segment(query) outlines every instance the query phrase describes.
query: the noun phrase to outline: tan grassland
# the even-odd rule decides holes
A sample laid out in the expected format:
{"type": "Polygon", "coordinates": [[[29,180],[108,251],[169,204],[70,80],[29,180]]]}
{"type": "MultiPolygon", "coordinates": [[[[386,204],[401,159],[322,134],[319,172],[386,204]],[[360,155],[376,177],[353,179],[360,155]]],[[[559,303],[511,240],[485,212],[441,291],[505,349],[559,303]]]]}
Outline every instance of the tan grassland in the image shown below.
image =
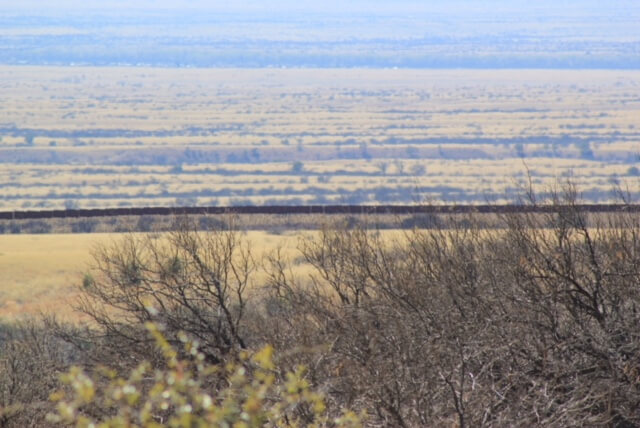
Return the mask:
{"type": "MultiPolygon", "coordinates": [[[[79,315],[73,311],[73,306],[82,283],[84,273],[90,272],[93,261],[92,253],[97,246],[108,246],[121,240],[124,234],[116,234],[94,233],[96,234],[82,234],[0,235],[0,320],[15,319],[28,315],[42,313],[52,313],[59,317],[70,319],[79,319],[79,315]]],[[[311,232],[300,232],[276,235],[266,232],[253,231],[245,233],[243,238],[251,244],[251,251],[258,263],[269,253],[280,248],[283,255],[293,257],[300,238],[311,232]]],[[[298,263],[296,273],[304,276],[306,267],[298,263]]],[[[262,272],[256,271],[256,281],[260,280],[262,272]]]]}
{"type": "Polygon", "coordinates": [[[38,67],[0,66],[0,210],[60,208],[66,206],[90,207],[304,203],[386,203],[379,188],[399,189],[404,201],[439,200],[482,204],[487,198],[508,202],[507,192],[528,168],[537,184],[549,184],[570,174],[592,201],[609,201],[611,183],[621,181],[633,191],[640,191],[637,169],[640,151],[640,73],[636,71],[452,70],[289,70],[38,67]],[[302,161],[302,171],[293,171],[293,161],[302,161]]]}
{"type": "Polygon", "coordinates": [[[50,235],[0,235],[0,317],[7,319],[18,318],[24,315],[37,313],[41,311],[52,311],[59,315],[68,314],[73,300],[82,279],[82,273],[88,266],[91,259],[90,252],[92,246],[110,239],[108,235],[99,234],[87,235],[70,235],[62,236],[54,234],[50,235]]]}
{"type": "MultiPolygon", "coordinates": [[[[125,235],[121,233],[96,233],[92,234],[78,234],[0,235],[0,320],[18,319],[25,316],[42,313],[53,314],[64,319],[77,320],[83,318],[73,308],[79,293],[84,275],[91,272],[91,268],[94,264],[93,254],[98,247],[103,246],[108,247],[121,241],[125,235]]],[[[293,262],[293,272],[298,278],[303,279],[308,277],[311,267],[300,259],[301,255],[297,249],[303,240],[318,233],[317,231],[292,231],[279,234],[275,234],[264,231],[241,232],[243,241],[249,244],[252,255],[257,263],[252,286],[257,288],[266,279],[262,265],[266,257],[276,252],[293,262]]],[[[380,232],[384,240],[402,239],[404,232],[396,230],[385,230],[380,232]]],[[[136,236],[143,237],[142,233],[136,236]]]]}

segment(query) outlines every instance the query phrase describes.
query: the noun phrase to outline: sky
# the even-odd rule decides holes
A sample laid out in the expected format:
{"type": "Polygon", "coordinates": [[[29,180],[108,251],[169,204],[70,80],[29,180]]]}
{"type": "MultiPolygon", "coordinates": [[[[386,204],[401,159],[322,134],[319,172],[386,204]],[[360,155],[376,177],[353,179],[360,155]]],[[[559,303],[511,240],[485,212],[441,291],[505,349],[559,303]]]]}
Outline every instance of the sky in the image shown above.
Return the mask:
{"type": "Polygon", "coordinates": [[[338,13],[349,12],[382,12],[389,13],[443,11],[453,13],[457,11],[461,13],[470,10],[519,11],[523,12],[539,10],[563,10],[567,12],[574,11],[579,14],[583,9],[598,10],[603,13],[613,8],[638,9],[636,0],[612,0],[608,1],[596,0],[458,0],[284,0],[235,0],[231,1],[209,0],[141,0],[130,1],[122,0],[56,0],[52,2],[41,0],[1,0],[0,9],[31,10],[29,11],[63,9],[82,10],[95,9],[116,11],[133,9],[142,10],[166,9],[179,10],[193,9],[215,11],[252,12],[281,11],[338,13]]]}

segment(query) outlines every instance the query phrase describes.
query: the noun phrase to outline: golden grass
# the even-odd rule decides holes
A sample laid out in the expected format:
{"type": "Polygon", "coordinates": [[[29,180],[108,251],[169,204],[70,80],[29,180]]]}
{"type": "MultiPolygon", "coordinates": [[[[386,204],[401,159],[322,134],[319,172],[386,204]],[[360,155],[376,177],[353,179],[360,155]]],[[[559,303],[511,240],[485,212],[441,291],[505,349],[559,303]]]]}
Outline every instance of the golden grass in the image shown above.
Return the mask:
{"type": "MultiPolygon", "coordinates": [[[[0,235],[0,308],[0,319],[10,320],[41,313],[52,313],[66,320],[80,320],[81,316],[73,311],[73,306],[79,292],[84,273],[89,272],[93,261],[92,250],[98,246],[115,244],[125,235],[116,233],[88,234],[0,235]]],[[[310,266],[299,261],[301,254],[297,249],[301,239],[316,236],[320,232],[314,231],[291,231],[277,235],[264,231],[242,232],[244,238],[249,244],[253,256],[260,266],[266,256],[279,249],[282,256],[291,261],[295,261],[292,265],[294,275],[303,280],[308,278],[312,271],[310,266]]],[[[383,240],[402,239],[403,232],[391,230],[381,231],[383,240]]],[[[261,266],[255,273],[253,287],[259,287],[265,279],[265,274],[261,266]]]]}
{"type": "MultiPolygon", "coordinates": [[[[112,173],[85,174],[75,166],[53,165],[10,165],[0,171],[0,180],[6,183],[17,180],[20,184],[6,185],[0,189],[0,209],[59,208],[66,199],[79,198],[81,207],[115,207],[125,203],[129,206],[145,206],[174,205],[179,195],[197,195],[195,203],[202,205],[230,205],[238,200],[249,201],[254,204],[297,197],[305,201],[312,201],[317,188],[326,193],[329,200],[340,202],[341,192],[371,191],[377,187],[406,188],[415,201],[421,201],[426,194],[435,200],[453,201],[443,198],[442,189],[449,188],[471,197],[473,201],[483,203],[486,195],[505,195],[507,189],[524,180],[528,168],[537,186],[545,187],[562,180],[569,174],[581,190],[598,190],[605,199],[611,196],[612,179],[616,178],[634,192],[640,191],[640,179],[627,175],[632,164],[607,162],[596,160],[531,158],[524,160],[478,159],[460,160],[444,159],[402,160],[405,175],[397,175],[397,165],[392,161],[384,161],[387,165],[387,175],[367,175],[380,170],[381,160],[340,160],[329,162],[305,162],[306,176],[291,175],[290,163],[250,164],[234,164],[228,168],[243,173],[231,176],[198,173],[216,167],[206,164],[185,166],[183,173],[170,172],[168,167],[141,167],[134,171],[126,167],[112,167],[112,173]],[[412,168],[421,164],[427,172],[422,175],[413,175],[412,168]],[[255,173],[259,169],[270,173],[266,175],[255,173]],[[214,195],[223,189],[227,194],[214,195]],[[248,188],[253,192],[246,194],[248,188]]],[[[372,200],[364,203],[377,203],[372,200]]]]}
{"type": "Polygon", "coordinates": [[[104,242],[111,237],[107,235],[96,234],[90,235],[53,235],[0,235],[0,317],[10,319],[43,311],[52,311],[59,315],[69,315],[70,307],[82,278],[82,272],[86,270],[91,259],[90,252],[93,245],[104,242]]]}
{"type": "MultiPolygon", "coordinates": [[[[88,160],[84,165],[4,163],[0,173],[0,209],[62,208],[66,199],[78,199],[81,207],[172,205],[193,191],[227,189],[240,195],[199,196],[196,203],[226,205],[241,199],[256,204],[281,200],[287,196],[242,195],[244,189],[298,190],[301,201],[312,200],[310,186],[327,190],[329,202],[341,202],[339,188],[371,190],[376,186],[447,186],[468,197],[467,201],[482,202],[487,194],[500,195],[525,169],[512,141],[527,141],[524,147],[528,165],[538,183],[549,183],[571,170],[588,189],[607,193],[609,178],[625,177],[640,143],[637,121],[640,105],[635,89],[640,83],[639,71],[447,70],[277,70],[44,67],[1,66],[0,89],[4,97],[0,109],[3,123],[35,131],[34,150],[90,156],[100,149],[100,159],[114,159],[122,153],[141,151],[130,166],[103,165],[109,172],[88,173],[79,169],[92,166],[88,160]],[[173,173],[170,166],[135,165],[157,155],[165,156],[169,165],[187,149],[218,153],[218,160],[209,164],[183,165],[184,173],[173,173]],[[599,142],[591,147],[596,161],[583,161],[575,144],[544,144],[545,139],[566,137],[599,142]],[[118,130],[113,135],[89,137],[55,136],[55,132],[76,130],[118,130]],[[415,177],[411,172],[410,150],[419,150],[427,174],[415,177]],[[302,160],[310,176],[305,183],[290,171],[292,160],[302,160]],[[242,156],[255,150],[262,156],[256,163],[230,163],[228,155],[242,156]],[[373,160],[341,160],[338,153],[360,156],[363,143],[373,160]],[[231,176],[195,170],[218,167],[243,173],[231,176]],[[387,176],[371,177],[381,161],[390,163],[387,176]],[[407,173],[399,176],[391,158],[402,158],[407,173]],[[317,183],[315,175],[331,176],[329,183],[317,183]],[[478,143],[479,139],[495,139],[503,144],[478,143]],[[256,170],[279,174],[257,176],[256,170]],[[138,136],[127,136],[126,131],[143,132],[138,136]],[[336,175],[339,170],[349,171],[349,176],[336,175]]],[[[24,138],[7,131],[0,139],[0,156],[10,156],[11,150],[23,150],[24,138]]],[[[446,199],[444,191],[436,189],[427,196],[446,199]]],[[[640,190],[636,179],[631,190],[640,190]]]]}
{"type": "MultiPolygon", "coordinates": [[[[78,319],[79,315],[73,313],[72,307],[82,281],[84,273],[88,272],[93,260],[91,254],[93,248],[100,245],[107,245],[122,238],[122,234],[98,234],[91,234],[0,235],[0,319],[14,319],[43,312],[50,312],[67,319],[78,319]]],[[[246,233],[245,238],[250,242],[253,254],[259,261],[266,254],[280,246],[284,249],[283,254],[292,254],[297,244],[297,236],[286,235],[274,235],[266,232],[252,231],[246,233]]]]}

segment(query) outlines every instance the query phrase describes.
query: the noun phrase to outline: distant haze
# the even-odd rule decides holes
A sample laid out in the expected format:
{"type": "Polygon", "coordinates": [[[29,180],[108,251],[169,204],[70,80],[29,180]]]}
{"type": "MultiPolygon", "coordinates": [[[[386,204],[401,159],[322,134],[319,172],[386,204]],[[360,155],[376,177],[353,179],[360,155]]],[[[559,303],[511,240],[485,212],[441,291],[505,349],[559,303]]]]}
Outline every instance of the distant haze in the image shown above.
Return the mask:
{"type": "Polygon", "coordinates": [[[435,1],[389,0],[263,1],[242,0],[230,2],[191,0],[174,1],[64,0],[47,3],[31,0],[0,2],[0,64],[137,65],[192,67],[354,67],[467,68],[607,68],[640,69],[640,2],[587,0],[435,1]]]}

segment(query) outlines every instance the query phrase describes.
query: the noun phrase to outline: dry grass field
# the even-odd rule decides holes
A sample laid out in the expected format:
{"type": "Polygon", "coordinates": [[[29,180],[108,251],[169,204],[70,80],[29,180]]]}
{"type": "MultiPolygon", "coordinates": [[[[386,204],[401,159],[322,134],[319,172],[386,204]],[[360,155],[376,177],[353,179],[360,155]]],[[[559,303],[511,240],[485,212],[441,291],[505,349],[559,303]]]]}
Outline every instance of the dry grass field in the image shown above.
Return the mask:
{"type": "Polygon", "coordinates": [[[0,308],[0,317],[7,319],[15,318],[24,315],[32,315],[41,311],[52,311],[61,316],[68,316],[77,288],[81,283],[83,271],[88,267],[91,260],[90,251],[92,246],[110,239],[107,235],[100,234],[86,235],[0,235],[0,300],[2,304],[0,308]]]}
{"type": "MultiPolygon", "coordinates": [[[[114,234],[96,233],[94,234],[82,234],[0,235],[0,320],[15,319],[44,312],[68,319],[78,319],[79,315],[72,310],[85,273],[90,271],[93,261],[92,252],[99,246],[108,246],[118,242],[123,238],[125,234],[114,234]]],[[[306,232],[276,235],[265,232],[252,231],[246,233],[244,237],[251,245],[251,251],[258,262],[275,249],[281,248],[282,254],[294,257],[299,240],[306,232]]],[[[297,265],[297,274],[304,275],[306,267],[302,265],[297,265]]],[[[257,272],[256,281],[261,277],[261,273],[257,272]]]]}
{"type": "MultiPolygon", "coordinates": [[[[95,263],[93,254],[98,247],[108,247],[121,243],[127,234],[120,233],[93,233],[91,234],[40,234],[0,235],[0,320],[16,319],[41,313],[54,314],[62,319],[77,320],[82,318],[73,308],[83,281],[84,275],[90,272],[95,263]]],[[[263,266],[267,257],[276,253],[291,261],[294,275],[303,280],[308,277],[312,268],[302,258],[298,249],[304,240],[318,235],[319,231],[303,231],[299,230],[276,234],[264,231],[241,232],[243,242],[249,244],[251,253],[256,263],[252,286],[259,288],[266,278],[263,266]]],[[[390,243],[403,238],[405,232],[397,230],[378,231],[385,241],[390,243]]],[[[138,237],[144,237],[144,234],[133,234],[138,237]]]]}
{"type": "Polygon", "coordinates": [[[528,167],[536,184],[549,184],[570,174],[590,201],[608,201],[612,183],[622,181],[634,192],[639,192],[640,116],[640,74],[636,71],[419,70],[367,69],[318,70],[310,69],[201,69],[42,67],[4,66],[0,68],[0,210],[134,206],[363,203],[434,201],[481,203],[487,200],[510,201],[515,182],[523,178],[528,167]]]}

